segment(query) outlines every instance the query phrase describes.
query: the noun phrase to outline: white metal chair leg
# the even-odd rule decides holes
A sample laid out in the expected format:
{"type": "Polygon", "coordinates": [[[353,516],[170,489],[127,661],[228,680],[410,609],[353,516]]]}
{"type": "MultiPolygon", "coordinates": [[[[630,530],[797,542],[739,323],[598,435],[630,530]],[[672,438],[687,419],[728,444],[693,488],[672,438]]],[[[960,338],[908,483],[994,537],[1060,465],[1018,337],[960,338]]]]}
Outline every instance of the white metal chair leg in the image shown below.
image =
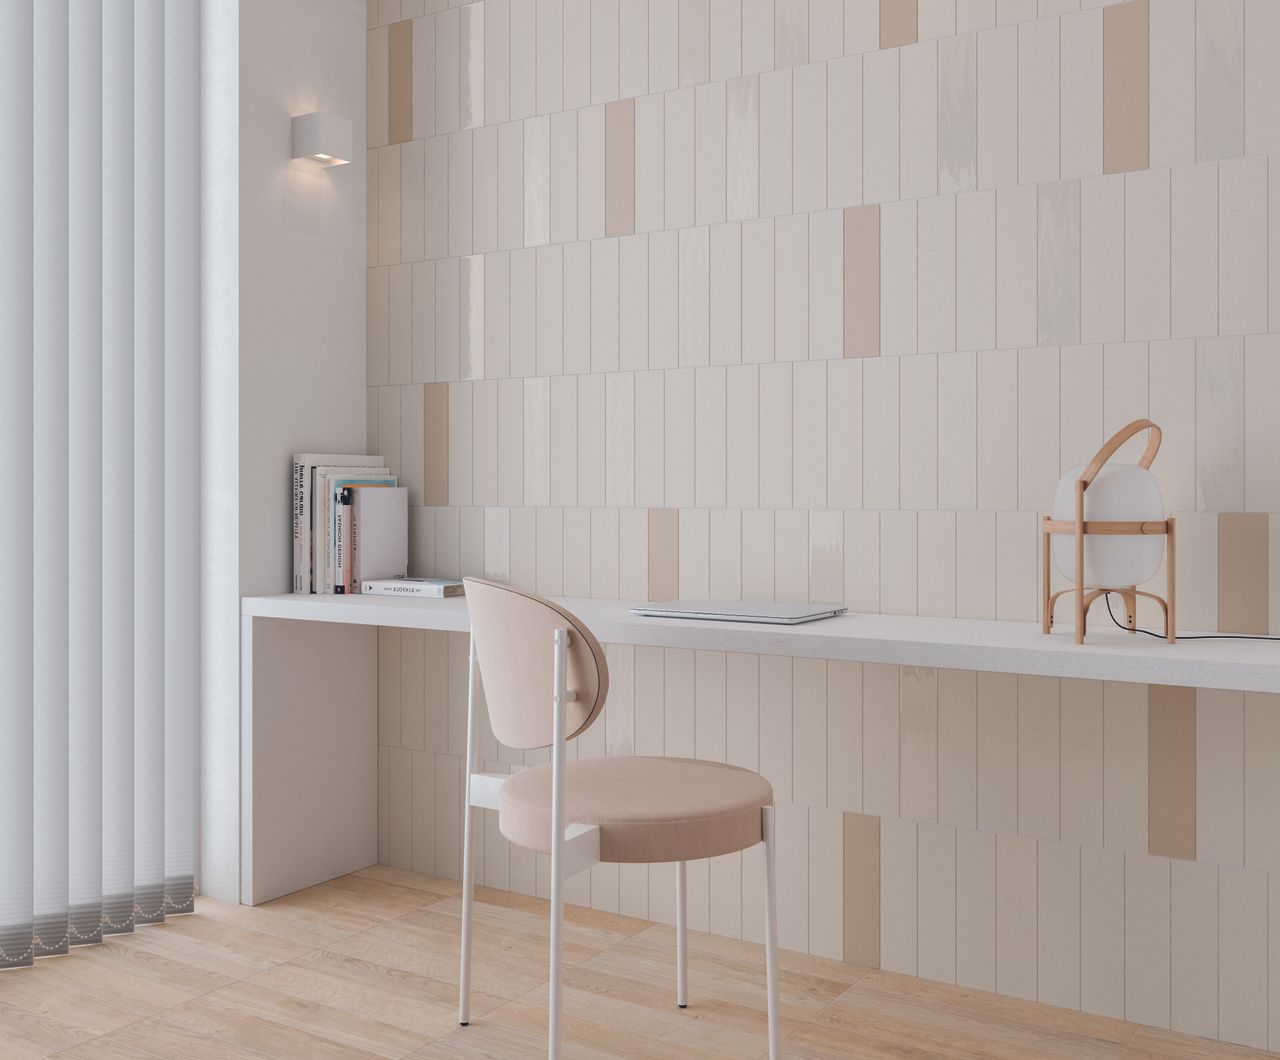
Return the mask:
{"type": "Polygon", "coordinates": [[[548,1060],[559,1060],[561,1053],[561,1019],[563,999],[564,863],[565,824],[565,726],[568,630],[557,629],[554,636],[554,693],[553,700],[551,883],[551,948],[549,985],[548,1060]]]}
{"type": "Polygon", "coordinates": [[[687,862],[681,861],[676,863],[676,940],[677,962],[677,1003],[680,1008],[688,1008],[687,982],[687,862]]]}
{"type": "Polygon", "coordinates": [[[766,970],[769,1039],[769,1060],[781,1060],[781,1048],[777,954],[777,921],[775,867],[775,808],[771,805],[762,808],[762,831],[765,851],[765,922],[766,970]]]}
{"type": "Polygon", "coordinates": [[[471,929],[474,882],[473,877],[473,834],[472,777],[475,767],[474,757],[475,739],[475,699],[477,664],[474,640],[470,644],[468,687],[468,722],[464,790],[461,944],[459,991],[459,1024],[466,1027],[469,1023],[469,1007],[471,956],[471,929]]]}

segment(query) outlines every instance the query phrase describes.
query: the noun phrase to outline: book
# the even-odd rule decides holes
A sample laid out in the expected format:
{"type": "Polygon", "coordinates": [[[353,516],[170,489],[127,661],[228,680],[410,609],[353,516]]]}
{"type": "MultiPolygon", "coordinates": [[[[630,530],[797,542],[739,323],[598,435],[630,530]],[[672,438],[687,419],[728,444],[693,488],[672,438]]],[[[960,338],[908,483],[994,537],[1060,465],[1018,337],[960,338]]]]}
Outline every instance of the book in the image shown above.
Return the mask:
{"type": "Polygon", "coordinates": [[[349,467],[320,465],[312,469],[311,508],[312,524],[311,570],[312,592],[324,594],[335,592],[334,560],[337,496],[345,485],[360,486],[364,485],[395,486],[397,481],[385,466],[349,467]]]}
{"type": "Polygon", "coordinates": [[[465,588],[462,580],[452,579],[420,578],[402,578],[367,580],[362,583],[362,593],[377,595],[412,596],[437,599],[461,596],[465,595],[465,588]]]}
{"type": "Polygon", "coordinates": [[[383,489],[356,489],[348,491],[352,496],[345,550],[347,561],[344,568],[351,592],[359,592],[363,582],[404,577],[408,569],[408,490],[402,486],[383,489]]]}
{"type": "Polygon", "coordinates": [[[293,592],[308,593],[317,591],[314,581],[315,559],[314,553],[315,525],[313,514],[315,495],[313,488],[315,471],[318,467],[341,468],[376,468],[386,474],[385,460],[380,456],[306,453],[298,453],[293,455],[292,472],[293,592]]]}

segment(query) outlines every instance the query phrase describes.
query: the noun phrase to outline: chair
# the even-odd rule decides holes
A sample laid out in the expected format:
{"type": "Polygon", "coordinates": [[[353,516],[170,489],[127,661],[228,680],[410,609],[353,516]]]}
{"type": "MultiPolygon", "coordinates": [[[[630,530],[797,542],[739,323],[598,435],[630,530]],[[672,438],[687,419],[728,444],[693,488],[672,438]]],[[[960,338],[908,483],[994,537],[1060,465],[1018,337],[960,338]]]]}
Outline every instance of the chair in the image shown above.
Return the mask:
{"type": "Polygon", "coordinates": [[[599,862],[637,863],[674,862],[676,866],[677,1005],[687,1007],[686,861],[738,851],[764,842],[766,969],[770,1060],[781,1057],[776,946],[775,817],[771,785],[755,772],[724,764],[662,757],[593,758],[565,763],[565,742],[582,734],[602,713],[609,686],[608,667],[600,643],[577,617],[550,601],[497,583],[467,578],[466,593],[471,621],[464,835],[459,1024],[469,1025],[474,809],[497,809],[501,833],[512,842],[551,857],[551,916],[548,1057],[560,1058],[563,976],[564,882],[599,862]],[[493,735],[505,745],[524,749],[551,747],[551,763],[502,776],[475,771],[478,672],[482,675],[493,735]]]}

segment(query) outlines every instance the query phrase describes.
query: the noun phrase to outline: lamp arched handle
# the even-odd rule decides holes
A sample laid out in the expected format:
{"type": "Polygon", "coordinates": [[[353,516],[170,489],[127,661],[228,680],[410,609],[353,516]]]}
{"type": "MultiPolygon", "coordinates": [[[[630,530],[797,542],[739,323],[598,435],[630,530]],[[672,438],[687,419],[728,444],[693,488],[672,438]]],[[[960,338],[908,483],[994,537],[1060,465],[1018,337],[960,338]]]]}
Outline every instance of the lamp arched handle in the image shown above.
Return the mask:
{"type": "Polygon", "coordinates": [[[1158,425],[1147,419],[1138,419],[1128,424],[1115,433],[1102,447],[1093,458],[1078,478],[1078,487],[1087,488],[1104,465],[1126,441],[1145,430],[1150,432],[1148,443],[1138,465],[1143,468],[1149,468],[1158,452],[1161,443],[1162,433],[1158,425]]]}

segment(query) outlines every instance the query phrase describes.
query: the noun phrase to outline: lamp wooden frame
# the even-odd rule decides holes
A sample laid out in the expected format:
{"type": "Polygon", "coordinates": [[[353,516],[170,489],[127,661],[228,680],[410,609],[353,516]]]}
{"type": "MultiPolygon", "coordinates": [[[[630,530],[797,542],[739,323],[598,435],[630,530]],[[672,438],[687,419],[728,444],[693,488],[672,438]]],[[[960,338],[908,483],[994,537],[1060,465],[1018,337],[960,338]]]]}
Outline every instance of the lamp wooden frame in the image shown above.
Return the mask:
{"type": "Polygon", "coordinates": [[[1176,642],[1176,520],[1171,517],[1162,520],[1116,521],[1084,520],[1085,493],[1101,469],[1125,442],[1144,431],[1149,431],[1148,443],[1138,465],[1149,469],[1159,450],[1162,434],[1158,425],[1148,419],[1138,419],[1118,431],[1100,448],[1075,483],[1075,520],[1057,520],[1050,516],[1044,517],[1042,539],[1043,565],[1043,633],[1050,634],[1054,624],[1054,611],[1059,598],[1069,593],[1075,595],[1075,639],[1077,644],[1084,643],[1089,608],[1099,598],[1113,591],[1125,601],[1125,628],[1132,633],[1137,631],[1137,598],[1144,597],[1159,603],[1163,613],[1166,639],[1170,643],[1176,642]],[[1140,590],[1134,585],[1085,590],[1085,536],[1092,535],[1163,535],[1167,537],[1166,575],[1167,579],[1166,598],[1140,590]],[[1075,584],[1067,589],[1051,592],[1053,534],[1072,534],[1075,539],[1075,584]]]}

